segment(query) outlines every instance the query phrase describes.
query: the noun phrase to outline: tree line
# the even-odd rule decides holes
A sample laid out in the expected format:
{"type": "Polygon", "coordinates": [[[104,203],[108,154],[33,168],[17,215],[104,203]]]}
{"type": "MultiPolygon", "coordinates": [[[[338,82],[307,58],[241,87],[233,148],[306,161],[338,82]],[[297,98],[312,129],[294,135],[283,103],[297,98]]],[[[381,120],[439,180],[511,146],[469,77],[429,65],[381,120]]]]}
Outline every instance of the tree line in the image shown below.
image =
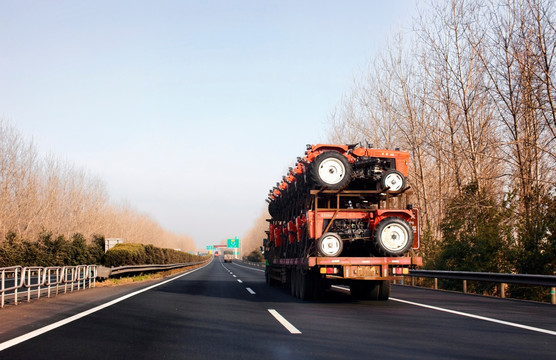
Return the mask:
{"type": "Polygon", "coordinates": [[[389,47],[373,60],[336,107],[330,117],[331,125],[330,142],[370,142],[376,147],[408,149],[412,155],[410,181],[415,197],[414,202],[422,209],[423,239],[421,252],[428,268],[456,270],[552,274],[556,272],[556,105],[555,88],[556,22],[554,2],[546,0],[452,0],[434,2],[414,21],[411,31],[393,38],[389,47]]]}
{"type": "Polygon", "coordinates": [[[0,245],[9,241],[9,237],[32,243],[38,241],[45,232],[56,238],[62,235],[64,239],[72,239],[78,234],[89,243],[94,243],[94,239],[107,237],[122,238],[127,242],[147,244],[186,251],[194,250],[195,244],[189,236],[176,234],[165,230],[149,216],[134,209],[126,203],[115,203],[111,201],[104,182],[71,164],[52,156],[40,156],[33,143],[26,140],[7,120],[0,120],[0,245]]]}

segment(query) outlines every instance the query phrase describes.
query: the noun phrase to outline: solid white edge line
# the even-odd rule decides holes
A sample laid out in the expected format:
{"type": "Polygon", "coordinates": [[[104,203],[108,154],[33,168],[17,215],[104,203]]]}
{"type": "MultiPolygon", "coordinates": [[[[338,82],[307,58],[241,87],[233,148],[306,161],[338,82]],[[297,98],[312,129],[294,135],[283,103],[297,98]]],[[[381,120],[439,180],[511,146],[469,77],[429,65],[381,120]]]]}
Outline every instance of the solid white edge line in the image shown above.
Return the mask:
{"type": "Polygon", "coordinates": [[[256,291],[254,291],[250,288],[246,288],[249,293],[253,295],[257,294],[254,292],[256,291]]]}
{"type": "Polygon", "coordinates": [[[123,296],[106,303],[59,321],[15,338],[2,343],[0,343],[0,351],[2,351],[18,344],[67,324],[84,317],[120,302],[134,296],[160,286],[197,271],[209,265],[212,261],[203,266],[159,283],[123,296]]]}
{"type": "Polygon", "coordinates": [[[240,265],[236,263],[232,263],[233,265],[244,268],[252,270],[261,272],[265,272],[265,270],[258,269],[251,267],[240,265]]]}
{"type": "Polygon", "coordinates": [[[513,327],[524,329],[556,336],[556,331],[553,331],[534,327],[520,324],[486,317],[462,312],[433,306],[409,301],[390,297],[390,301],[391,300],[412,305],[430,309],[449,313],[461,316],[468,317],[481,320],[500,324],[513,327]]]}
{"type": "MultiPolygon", "coordinates": [[[[524,329],[556,336],[556,331],[549,330],[520,324],[477,315],[462,312],[433,306],[390,297],[390,300],[408,304],[421,307],[443,312],[449,313],[461,316],[468,317],[480,320],[496,323],[508,326],[524,329]]],[[[349,289],[342,287],[333,285],[332,287],[345,291],[349,292],[349,289]]]]}
{"type": "Polygon", "coordinates": [[[282,325],[292,334],[301,334],[301,332],[296,328],[282,316],[274,309],[268,309],[268,310],[278,322],[282,325]]]}

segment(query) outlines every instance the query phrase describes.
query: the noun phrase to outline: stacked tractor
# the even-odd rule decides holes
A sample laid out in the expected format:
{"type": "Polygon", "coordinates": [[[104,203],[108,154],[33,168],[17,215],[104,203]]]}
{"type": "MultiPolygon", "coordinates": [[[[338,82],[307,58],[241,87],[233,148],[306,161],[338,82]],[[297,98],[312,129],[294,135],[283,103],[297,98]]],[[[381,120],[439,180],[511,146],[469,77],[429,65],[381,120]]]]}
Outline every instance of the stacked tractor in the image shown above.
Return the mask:
{"type": "Polygon", "coordinates": [[[271,217],[264,246],[267,267],[266,274],[268,283],[290,284],[293,295],[305,299],[318,296],[333,283],[349,285],[354,296],[369,299],[387,299],[389,295],[390,281],[408,273],[409,268],[422,264],[421,258],[414,257],[412,251],[419,248],[419,214],[409,201],[410,192],[407,183],[409,153],[404,151],[367,148],[356,145],[309,144],[304,156],[298,158],[296,163],[276,186],[270,190],[267,201],[271,217]]]}

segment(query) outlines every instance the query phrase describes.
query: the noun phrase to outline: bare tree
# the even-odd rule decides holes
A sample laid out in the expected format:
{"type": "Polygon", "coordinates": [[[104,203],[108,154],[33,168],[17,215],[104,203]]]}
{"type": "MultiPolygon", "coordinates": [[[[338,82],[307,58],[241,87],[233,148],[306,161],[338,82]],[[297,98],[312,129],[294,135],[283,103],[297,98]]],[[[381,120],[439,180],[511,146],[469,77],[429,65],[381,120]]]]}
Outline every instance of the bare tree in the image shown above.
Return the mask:
{"type": "Polygon", "coordinates": [[[343,127],[334,138],[340,141],[345,134],[363,134],[379,146],[390,146],[397,143],[411,151],[413,162],[410,171],[410,182],[416,193],[426,226],[437,240],[441,238],[439,222],[446,212],[446,202],[471,185],[476,186],[477,194],[486,194],[495,201],[478,204],[502,204],[505,196],[515,188],[519,205],[518,213],[532,223],[531,211],[539,207],[542,196],[549,190],[554,191],[556,126],[554,71],[554,56],[556,52],[556,37],[554,3],[548,0],[453,0],[433,2],[414,24],[409,43],[398,37],[392,39],[395,46],[379,54],[365,73],[355,81],[350,93],[342,99],[343,111],[335,113],[334,123],[343,127]]]}
{"type": "Polygon", "coordinates": [[[28,143],[7,121],[0,121],[0,242],[8,232],[15,232],[20,238],[32,240],[42,231],[47,231],[57,236],[62,235],[69,239],[75,234],[79,233],[90,239],[94,235],[103,235],[107,237],[124,237],[126,241],[180,249],[184,251],[193,250],[195,245],[192,239],[185,235],[179,235],[165,230],[146,214],[141,214],[128,205],[119,205],[110,203],[104,182],[69,163],[53,156],[40,158],[32,143],[28,143]]]}

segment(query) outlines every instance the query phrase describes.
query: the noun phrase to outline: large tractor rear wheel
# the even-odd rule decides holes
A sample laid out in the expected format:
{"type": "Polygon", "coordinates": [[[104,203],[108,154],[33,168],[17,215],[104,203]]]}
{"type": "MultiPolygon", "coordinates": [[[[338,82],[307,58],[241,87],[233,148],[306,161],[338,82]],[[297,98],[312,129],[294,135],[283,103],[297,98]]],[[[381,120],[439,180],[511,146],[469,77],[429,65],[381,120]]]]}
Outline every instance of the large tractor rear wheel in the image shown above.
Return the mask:
{"type": "Polygon", "coordinates": [[[338,152],[334,151],[327,151],[316,157],[312,164],[311,171],[311,175],[314,183],[320,187],[325,187],[332,190],[342,189],[348,185],[351,180],[353,170],[351,165],[345,156],[338,152]]]}
{"type": "Polygon", "coordinates": [[[402,256],[410,250],[413,244],[413,230],[407,221],[398,217],[388,217],[379,222],[379,223],[374,230],[374,242],[378,255],[387,256],[402,256]]]}

